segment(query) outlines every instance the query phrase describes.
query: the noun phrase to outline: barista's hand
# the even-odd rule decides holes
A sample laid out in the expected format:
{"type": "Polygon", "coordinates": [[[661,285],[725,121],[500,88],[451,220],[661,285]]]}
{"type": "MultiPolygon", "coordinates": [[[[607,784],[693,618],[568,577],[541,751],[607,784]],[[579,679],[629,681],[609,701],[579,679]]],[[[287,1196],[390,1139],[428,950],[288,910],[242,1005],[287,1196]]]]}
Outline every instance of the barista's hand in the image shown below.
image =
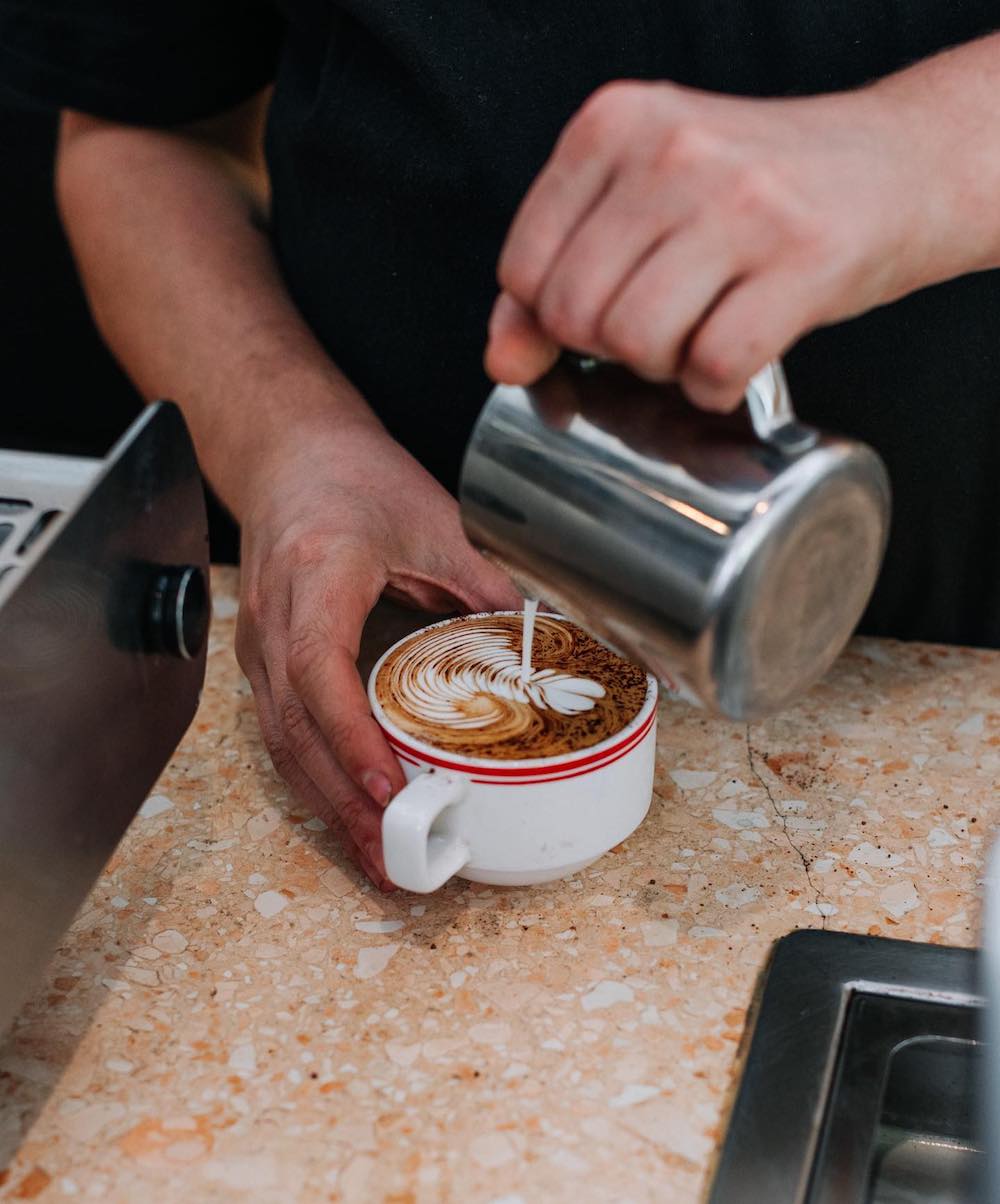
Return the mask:
{"type": "Polygon", "coordinates": [[[241,600],[236,641],[238,659],[253,688],[262,732],[275,766],[297,795],[334,828],[346,829],[346,848],[379,887],[388,888],[381,848],[381,812],[404,781],[400,766],[374,722],[356,664],[363,624],[382,592],[424,609],[473,611],[520,607],[522,599],[506,577],[473,550],[462,531],[454,499],[374,422],[330,429],[308,430],[299,425],[255,467],[254,500],[243,515],[241,600]]]}
{"type": "Polygon", "coordinates": [[[878,87],[854,93],[792,100],[752,100],[702,93],[663,83],[617,82],[595,93],[569,123],[515,218],[498,265],[502,292],[492,316],[486,366],[494,379],[527,384],[549,368],[562,345],[620,361],[651,380],[678,379],[692,400],[708,409],[728,409],[740,402],[747,379],[809,329],[866,310],[927,282],[937,223],[910,109],[883,97],[878,87]]]}

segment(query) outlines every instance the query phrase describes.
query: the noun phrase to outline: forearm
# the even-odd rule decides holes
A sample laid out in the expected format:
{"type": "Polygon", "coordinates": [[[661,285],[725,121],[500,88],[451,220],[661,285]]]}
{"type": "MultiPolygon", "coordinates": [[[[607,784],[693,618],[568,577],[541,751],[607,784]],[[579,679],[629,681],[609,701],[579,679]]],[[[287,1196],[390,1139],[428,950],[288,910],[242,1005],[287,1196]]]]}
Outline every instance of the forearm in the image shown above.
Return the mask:
{"type": "Polygon", "coordinates": [[[145,398],[175,398],[185,411],[205,473],[238,519],[245,513],[248,491],[260,488],[248,470],[266,466],[289,438],[316,423],[376,423],[372,413],[326,355],[291,302],[276,267],[262,221],[260,190],[252,187],[252,173],[228,168],[224,156],[189,135],[126,127],[68,114],[64,118],[57,165],[57,188],[61,212],[99,328],[145,398]]]}
{"type": "Polygon", "coordinates": [[[900,136],[907,140],[907,148],[924,170],[922,214],[928,239],[926,269],[918,284],[928,284],[970,272],[1000,267],[1000,34],[994,34],[932,57],[873,84],[870,90],[897,108],[901,123],[900,136]]]}

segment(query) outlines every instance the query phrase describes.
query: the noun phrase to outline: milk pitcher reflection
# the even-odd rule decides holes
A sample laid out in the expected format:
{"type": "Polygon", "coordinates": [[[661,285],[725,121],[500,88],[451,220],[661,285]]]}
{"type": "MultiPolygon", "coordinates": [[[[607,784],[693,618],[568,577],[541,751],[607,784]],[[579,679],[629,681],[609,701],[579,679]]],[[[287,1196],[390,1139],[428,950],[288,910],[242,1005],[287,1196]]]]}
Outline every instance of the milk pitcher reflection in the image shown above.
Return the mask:
{"type": "Polygon", "coordinates": [[[532,388],[500,386],[493,391],[475,427],[464,461],[460,491],[463,520],[471,539],[509,572],[525,594],[544,598],[691,700],[735,718],[755,718],[781,709],[823,673],[846,642],[870,595],[882,558],[888,526],[889,492],[886,471],[874,451],[858,443],[821,434],[796,421],[780,365],[770,365],[751,382],[745,407],[731,416],[698,412],[676,388],[643,382],[620,367],[567,358],[532,388]]]}

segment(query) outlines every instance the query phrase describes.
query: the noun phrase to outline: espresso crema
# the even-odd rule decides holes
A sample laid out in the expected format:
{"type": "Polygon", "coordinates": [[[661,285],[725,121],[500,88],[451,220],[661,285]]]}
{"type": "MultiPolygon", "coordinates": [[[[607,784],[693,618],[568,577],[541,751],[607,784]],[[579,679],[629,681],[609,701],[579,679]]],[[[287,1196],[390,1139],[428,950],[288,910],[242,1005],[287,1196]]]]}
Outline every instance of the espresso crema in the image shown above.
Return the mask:
{"type": "Polygon", "coordinates": [[[619,732],[640,712],[647,691],[645,671],[620,657],[571,622],[542,614],[537,617],[527,674],[522,664],[522,615],[512,614],[457,619],[415,635],[392,651],[380,667],[375,684],[376,697],[387,718],[412,737],[451,752],[475,757],[517,759],[550,756],[587,748],[619,732]]]}

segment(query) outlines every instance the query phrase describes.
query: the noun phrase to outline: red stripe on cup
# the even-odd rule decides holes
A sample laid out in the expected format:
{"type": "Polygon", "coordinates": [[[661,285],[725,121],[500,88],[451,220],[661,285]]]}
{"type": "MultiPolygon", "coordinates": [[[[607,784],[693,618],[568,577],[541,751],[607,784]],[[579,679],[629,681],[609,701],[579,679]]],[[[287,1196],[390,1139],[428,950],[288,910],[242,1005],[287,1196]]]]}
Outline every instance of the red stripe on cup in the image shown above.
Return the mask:
{"type": "Polygon", "coordinates": [[[623,749],[616,755],[607,760],[588,767],[548,778],[535,778],[527,780],[508,780],[501,782],[491,779],[471,778],[471,781],[481,784],[516,787],[568,780],[598,771],[628,755],[632,751],[642,742],[642,737],[634,743],[623,749]]]}
{"type": "Polygon", "coordinates": [[[556,766],[545,764],[523,767],[485,766],[461,764],[412,748],[383,728],[383,733],[399,758],[415,765],[429,765],[467,775],[477,782],[495,784],[504,783],[513,785],[556,780],[579,776],[617,760],[637,745],[649,731],[656,719],[655,707],[638,729],[610,747],[556,766]]]}

